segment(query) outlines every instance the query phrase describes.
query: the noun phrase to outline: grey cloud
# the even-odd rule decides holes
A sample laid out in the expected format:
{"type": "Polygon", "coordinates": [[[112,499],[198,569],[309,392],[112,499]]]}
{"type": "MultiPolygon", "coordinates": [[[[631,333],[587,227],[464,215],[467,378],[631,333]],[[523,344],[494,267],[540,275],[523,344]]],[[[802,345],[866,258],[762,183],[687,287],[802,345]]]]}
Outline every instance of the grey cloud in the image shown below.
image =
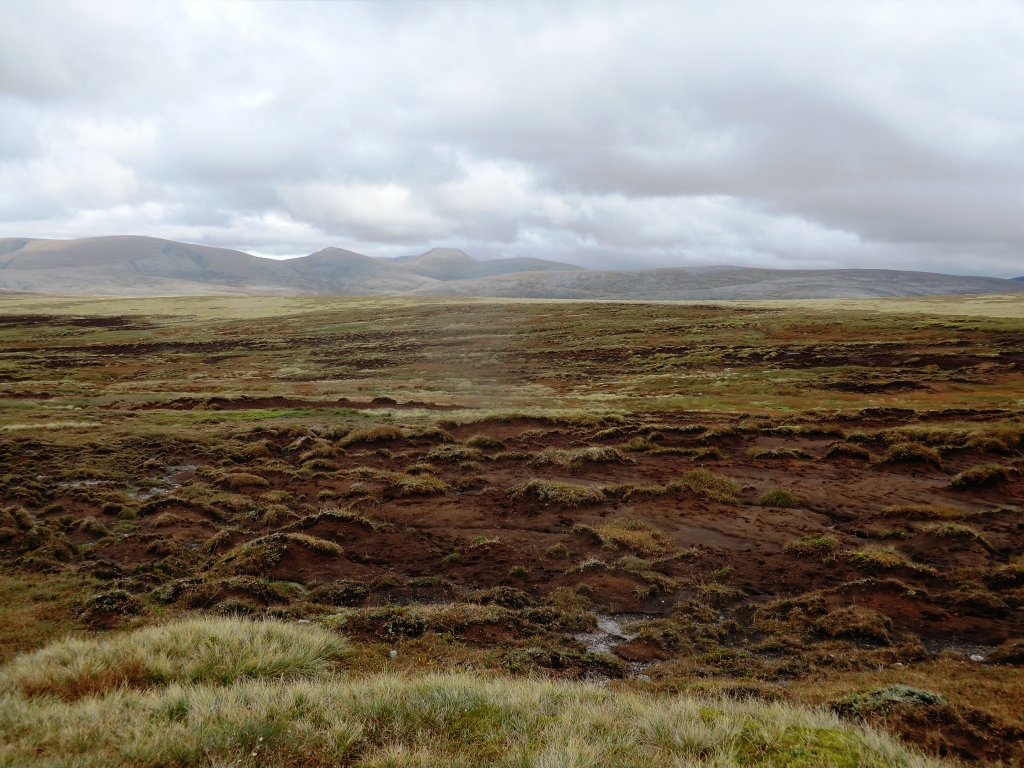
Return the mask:
{"type": "Polygon", "coordinates": [[[480,257],[530,255],[602,267],[726,263],[773,266],[885,266],[1008,275],[1024,273],[1024,10],[1016,3],[915,3],[361,3],[81,4],[12,2],[0,6],[0,224],[6,235],[69,237],[113,233],[149,234],[276,255],[300,255],[332,244],[375,255],[398,255],[441,244],[462,247],[480,257]]]}

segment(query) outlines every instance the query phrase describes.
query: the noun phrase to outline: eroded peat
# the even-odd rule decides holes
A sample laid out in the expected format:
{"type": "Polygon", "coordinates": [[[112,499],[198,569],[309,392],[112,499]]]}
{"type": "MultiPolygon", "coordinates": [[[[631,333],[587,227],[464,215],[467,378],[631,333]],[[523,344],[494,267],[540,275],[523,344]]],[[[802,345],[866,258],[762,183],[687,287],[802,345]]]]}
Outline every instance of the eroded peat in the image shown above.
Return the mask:
{"type": "Polygon", "coordinates": [[[52,604],[55,618],[43,629],[36,612],[25,610],[24,628],[4,635],[4,657],[36,647],[59,627],[85,633],[152,623],[192,611],[318,622],[351,638],[352,654],[338,664],[355,674],[384,670],[464,670],[614,680],[613,685],[667,691],[698,689],[829,704],[846,716],[873,718],[938,753],[993,760],[1020,759],[1021,637],[1024,633],[1024,420],[1021,409],[1024,321],[1014,320],[677,305],[330,300],[291,315],[237,319],[162,312],[159,299],[131,316],[9,315],[0,325],[5,350],[0,359],[0,546],[7,599],[52,604]],[[932,692],[938,700],[889,690],[899,685],[932,692]],[[40,594],[49,579],[61,594],[40,594]]]}

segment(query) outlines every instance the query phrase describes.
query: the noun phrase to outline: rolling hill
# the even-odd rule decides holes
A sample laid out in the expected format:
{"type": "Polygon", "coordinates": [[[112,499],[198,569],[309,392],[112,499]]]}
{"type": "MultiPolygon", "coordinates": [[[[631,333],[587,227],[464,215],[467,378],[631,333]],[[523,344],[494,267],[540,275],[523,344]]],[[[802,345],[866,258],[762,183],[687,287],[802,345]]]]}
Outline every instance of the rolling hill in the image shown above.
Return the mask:
{"type": "Polygon", "coordinates": [[[569,264],[533,258],[515,258],[480,261],[457,249],[436,248],[422,254],[392,259],[373,258],[339,248],[327,248],[304,257],[286,260],[261,259],[244,252],[138,236],[114,236],[67,240],[0,238],[0,290],[44,293],[119,295],[383,295],[658,300],[858,298],[1024,292],[1024,281],[891,270],[777,270],[722,266],[624,270],[588,270],[569,264]]]}

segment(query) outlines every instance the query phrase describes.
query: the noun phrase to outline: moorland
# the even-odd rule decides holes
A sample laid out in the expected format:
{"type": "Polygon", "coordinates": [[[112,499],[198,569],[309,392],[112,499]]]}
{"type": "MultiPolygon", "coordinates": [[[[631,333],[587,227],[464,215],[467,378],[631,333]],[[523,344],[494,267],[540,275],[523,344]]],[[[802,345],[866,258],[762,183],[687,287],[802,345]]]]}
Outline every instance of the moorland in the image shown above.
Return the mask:
{"type": "Polygon", "coordinates": [[[712,304],[405,298],[241,297],[97,298],[9,295],[0,304],[0,641],[0,763],[14,765],[691,765],[925,765],[939,759],[1014,765],[1024,758],[1024,301],[1018,296],[855,302],[712,304]]]}

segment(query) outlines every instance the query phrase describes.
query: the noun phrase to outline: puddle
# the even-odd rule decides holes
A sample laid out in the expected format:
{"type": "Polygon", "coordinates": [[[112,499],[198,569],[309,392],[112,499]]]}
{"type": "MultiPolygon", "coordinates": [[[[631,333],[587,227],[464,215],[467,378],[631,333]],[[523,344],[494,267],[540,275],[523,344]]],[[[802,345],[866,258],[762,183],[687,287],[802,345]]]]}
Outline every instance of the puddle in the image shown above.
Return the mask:
{"type": "MultiPolygon", "coordinates": [[[[606,654],[610,654],[612,647],[635,638],[635,634],[628,633],[623,629],[619,619],[608,615],[596,614],[598,628],[596,632],[590,633],[575,634],[573,638],[583,644],[588,652],[606,654]]],[[[628,620],[632,618],[623,616],[622,618],[628,620]]]]}
{"type": "MultiPolygon", "coordinates": [[[[615,617],[603,614],[595,614],[597,621],[597,631],[590,633],[573,634],[574,639],[583,644],[586,651],[597,654],[612,655],[612,648],[622,643],[627,642],[637,637],[636,633],[628,633],[622,626],[623,621],[633,621],[646,618],[643,614],[621,614],[615,617]]],[[[648,677],[642,674],[650,664],[646,662],[627,662],[629,671],[626,676],[649,681],[648,677]]],[[[611,679],[597,674],[593,678],[604,685],[611,679]]]]}
{"type": "Polygon", "coordinates": [[[183,484],[179,476],[197,470],[197,465],[185,464],[187,465],[174,465],[166,467],[166,473],[161,477],[154,478],[154,481],[162,486],[139,490],[133,487],[129,494],[133,498],[144,501],[159,495],[163,495],[171,493],[183,484]]]}

